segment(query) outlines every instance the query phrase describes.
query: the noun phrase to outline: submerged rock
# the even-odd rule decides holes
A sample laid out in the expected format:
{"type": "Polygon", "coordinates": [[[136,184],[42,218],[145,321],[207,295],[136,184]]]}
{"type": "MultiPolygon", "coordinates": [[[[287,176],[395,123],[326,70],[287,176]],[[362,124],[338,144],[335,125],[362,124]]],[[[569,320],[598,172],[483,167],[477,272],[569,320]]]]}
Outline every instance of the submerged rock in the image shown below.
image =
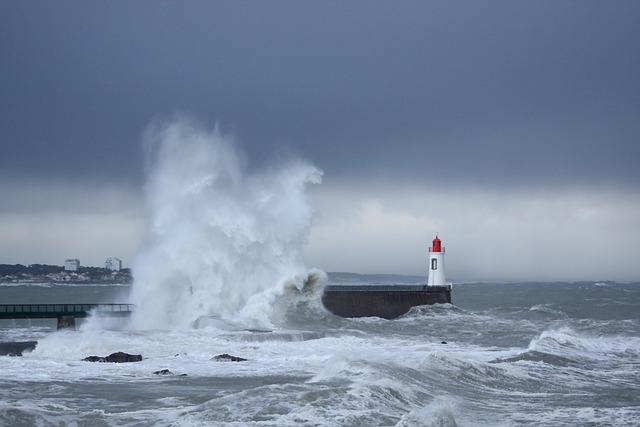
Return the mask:
{"type": "Polygon", "coordinates": [[[230,355],[226,353],[225,353],[213,357],[211,360],[218,361],[229,361],[236,362],[247,361],[247,359],[230,355]]]}
{"type": "Polygon", "coordinates": [[[109,355],[105,357],[93,356],[86,357],[83,361],[91,362],[112,363],[122,363],[137,362],[142,361],[142,355],[134,355],[122,352],[117,352],[109,355]]]}
{"type": "MultiPolygon", "coordinates": [[[[174,373],[167,369],[163,369],[158,371],[152,372],[156,375],[175,375],[174,373]]],[[[182,377],[186,377],[187,375],[188,374],[185,373],[177,375],[177,376],[182,377]]]]}

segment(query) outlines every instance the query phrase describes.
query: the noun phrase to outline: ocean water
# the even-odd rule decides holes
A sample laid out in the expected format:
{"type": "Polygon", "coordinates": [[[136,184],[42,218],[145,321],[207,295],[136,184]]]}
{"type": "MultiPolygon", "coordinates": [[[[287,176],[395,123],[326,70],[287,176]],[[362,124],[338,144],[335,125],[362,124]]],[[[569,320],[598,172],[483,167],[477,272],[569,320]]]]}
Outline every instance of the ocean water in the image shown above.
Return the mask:
{"type": "MultiPolygon", "coordinates": [[[[274,300],[281,314],[270,328],[252,329],[236,319],[204,315],[187,328],[140,329],[123,322],[86,321],[75,331],[55,331],[55,320],[9,320],[0,322],[0,341],[38,340],[36,349],[19,357],[0,356],[0,426],[515,426],[631,426],[640,425],[640,283],[474,283],[454,284],[451,304],[418,307],[397,320],[373,318],[344,319],[332,315],[322,308],[320,299],[323,283],[392,284],[420,282],[420,278],[396,276],[366,276],[331,274],[325,279],[304,287],[289,286],[274,300]],[[105,356],[117,351],[143,355],[142,362],[121,364],[82,362],[89,355],[105,356]],[[248,359],[242,362],[218,362],[211,358],[224,353],[248,359]],[[153,374],[166,368],[172,375],[153,374]]],[[[0,285],[1,303],[82,302],[123,302],[131,291],[128,285],[0,285]]]]}

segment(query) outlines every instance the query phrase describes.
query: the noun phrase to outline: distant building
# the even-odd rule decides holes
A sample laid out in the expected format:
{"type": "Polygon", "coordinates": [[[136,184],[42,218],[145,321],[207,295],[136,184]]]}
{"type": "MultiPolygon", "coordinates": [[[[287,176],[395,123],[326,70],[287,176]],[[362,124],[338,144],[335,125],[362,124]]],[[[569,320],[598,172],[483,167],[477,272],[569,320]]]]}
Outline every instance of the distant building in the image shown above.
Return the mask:
{"type": "Polygon", "coordinates": [[[77,259],[66,259],[64,265],[64,270],[67,271],[77,271],[80,266],[80,261],[77,259]]]}
{"type": "Polygon", "coordinates": [[[105,264],[105,268],[112,271],[120,271],[122,268],[122,262],[123,261],[118,258],[107,258],[105,264]]]}

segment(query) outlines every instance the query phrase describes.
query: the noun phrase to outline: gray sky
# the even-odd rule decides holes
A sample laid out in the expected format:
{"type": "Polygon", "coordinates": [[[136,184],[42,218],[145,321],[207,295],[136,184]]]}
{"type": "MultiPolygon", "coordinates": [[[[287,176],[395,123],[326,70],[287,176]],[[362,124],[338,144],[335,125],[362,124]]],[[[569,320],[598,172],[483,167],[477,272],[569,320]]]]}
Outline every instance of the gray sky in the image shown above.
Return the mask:
{"type": "Polygon", "coordinates": [[[76,256],[86,265],[101,265],[107,256],[119,256],[129,266],[144,234],[142,134],[150,123],[182,112],[235,138],[253,169],[290,152],[324,170],[324,183],[309,189],[317,214],[306,251],[308,264],[330,271],[421,274],[425,271],[425,248],[438,230],[447,248],[447,274],[457,280],[640,280],[640,3],[631,1],[491,2],[384,2],[380,1],[290,2],[17,2],[0,0],[0,263],[59,263],[76,256]]]}

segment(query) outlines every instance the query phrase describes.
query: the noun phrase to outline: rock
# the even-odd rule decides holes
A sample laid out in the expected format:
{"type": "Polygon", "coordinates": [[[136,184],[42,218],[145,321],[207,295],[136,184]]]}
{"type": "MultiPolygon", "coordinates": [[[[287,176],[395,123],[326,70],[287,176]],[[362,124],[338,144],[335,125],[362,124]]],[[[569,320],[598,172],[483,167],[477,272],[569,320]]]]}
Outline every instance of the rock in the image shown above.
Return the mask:
{"type": "Polygon", "coordinates": [[[106,362],[119,363],[137,362],[142,361],[142,355],[134,355],[122,352],[116,352],[118,353],[113,353],[106,357],[106,362]]]}
{"type": "MultiPolygon", "coordinates": [[[[167,369],[163,369],[163,370],[152,372],[156,375],[175,375],[174,373],[167,369]]],[[[177,376],[182,377],[187,377],[187,375],[188,374],[185,373],[177,375],[177,376]]]]}
{"type": "Polygon", "coordinates": [[[22,356],[24,351],[32,351],[37,346],[37,341],[25,341],[23,342],[4,342],[0,343],[0,356],[22,356]]]}
{"type": "Polygon", "coordinates": [[[134,355],[122,352],[117,352],[105,357],[94,356],[90,356],[82,360],[84,361],[91,362],[101,362],[118,363],[122,363],[137,362],[142,361],[142,355],[134,355]]]}
{"type": "Polygon", "coordinates": [[[229,361],[236,362],[247,361],[247,359],[230,355],[225,353],[226,354],[221,354],[213,357],[211,360],[218,361],[229,361]]]}
{"type": "Polygon", "coordinates": [[[446,341],[442,341],[441,344],[447,344],[447,342],[446,341]]]}

